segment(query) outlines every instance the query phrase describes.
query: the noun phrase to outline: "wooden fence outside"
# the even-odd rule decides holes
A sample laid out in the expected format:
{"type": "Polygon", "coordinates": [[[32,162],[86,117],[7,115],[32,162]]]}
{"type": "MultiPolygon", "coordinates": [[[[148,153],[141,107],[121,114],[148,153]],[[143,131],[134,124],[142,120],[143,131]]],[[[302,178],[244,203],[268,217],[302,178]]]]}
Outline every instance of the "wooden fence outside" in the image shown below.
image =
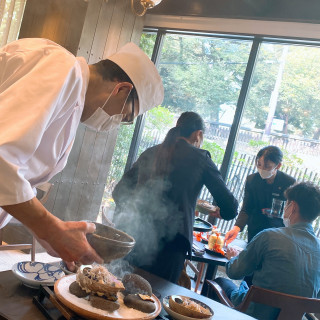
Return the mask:
{"type": "MultiPolygon", "coordinates": [[[[314,156],[320,156],[320,141],[318,140],[309,139],[297,137],[288,136],[281,134],[276,133],[272,133],[266,136],[261,130],[258,131],[249,129],[241,128],[238,135],[237,139],[237,143],[242,143],[246,145],[251,141],[263,141],[267,143],[265,144],[275,145],[286,150],[291,153],[299,153],[302,149],[305,155],[306,154],[314,156]]],[[[220,124],[214,126],[207,129],[205,134],[206,138],[214,140],[227,140],[229,136],[230,130],[230,125],[225,125],[220,124]]]]}

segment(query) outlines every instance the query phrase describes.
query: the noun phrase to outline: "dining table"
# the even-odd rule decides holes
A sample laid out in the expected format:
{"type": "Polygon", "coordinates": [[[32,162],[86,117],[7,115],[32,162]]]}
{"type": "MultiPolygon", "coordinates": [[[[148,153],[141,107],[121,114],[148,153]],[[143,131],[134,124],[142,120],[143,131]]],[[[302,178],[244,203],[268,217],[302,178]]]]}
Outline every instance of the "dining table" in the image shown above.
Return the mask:
{"type": "MultiPolygon", "coordinates": [[[[14,275],[11,270],[0,272],[0,319],[19,320],[43,320],[48,319],[33,302],[33,297],[37,297],[39,289],[34,289],[24,286],[14,275]]],[[[225,320],[229,319],[246,320],[255,319],[245,314],[239,312],[220,303],[196,293],[183,287],[179,286],[159,277],[140,269],[138,269],[134,272],[139,274],[149,281],[153,289],[153,293],[158,297],[161,302],[164,297],[171,295],[182,295],[196,299],[210,306],[214,313],[213,320],[225,320]]],[[[60,320],[66,319],[64,318],[59,310],[57,309],[48,301],[47,303],[46,301],[48,313],[52,317],[49,319],[60,320]]],[[[171,319],[167,314],[163,308],[160,314],[156,319],[167,320],[171,319]]],[[[75,317],[71,319],[82,319],[84,318],[75,317]]]]}
{"type": "MultiPolygon", "coordinates": [[[[218,253],[210,253],[205,250],[205,246],[206,244],[200,241],[197,241],[196,237],[193,237],[193,242],[200,251],[204,250],[204,253],[200,255],[193,251],[189,257],[186,258],[192,261],[200,262],[199,272],[196,283],[196,288],[197,288],[202,277],[203,273],[205,269],[205,264],[207,264],[207,268],[204,276],[204,280],[201,292],[202,295],[207,296],[209,288],[206,280],[212,280],[216,278],[217,271],[219,266],[225,266],[228,261],[227,258],[218,253]]],[[[233,247],[244,249],[247,243],[243,240],[239,239],[235,239],[230,245],[230,247],[235,246],[233,247]]]]}

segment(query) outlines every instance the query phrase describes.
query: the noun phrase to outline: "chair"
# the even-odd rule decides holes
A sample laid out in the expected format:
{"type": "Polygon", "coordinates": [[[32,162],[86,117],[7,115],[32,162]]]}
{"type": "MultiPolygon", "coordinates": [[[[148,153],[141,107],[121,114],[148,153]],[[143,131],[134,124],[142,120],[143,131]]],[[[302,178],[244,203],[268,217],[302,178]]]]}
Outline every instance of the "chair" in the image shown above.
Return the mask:
{"type": "Polygon", "coordinates": [[[222,304],[235,309],[241,312],[245,312],[251,302],[259,303],[280,309],[280,312],[276,320],[301,320],[304,315],[305,315],[307,319],[315,319],[307,313],[320,313],[320,299],[309,298],[292,295],[278,292],[254,286],[251,286],[243,301],[239,306],[235,307],[226,295],[221,286],[216,282],[211,280],[207,280],[209,287],[217,296],[222,304]]]}

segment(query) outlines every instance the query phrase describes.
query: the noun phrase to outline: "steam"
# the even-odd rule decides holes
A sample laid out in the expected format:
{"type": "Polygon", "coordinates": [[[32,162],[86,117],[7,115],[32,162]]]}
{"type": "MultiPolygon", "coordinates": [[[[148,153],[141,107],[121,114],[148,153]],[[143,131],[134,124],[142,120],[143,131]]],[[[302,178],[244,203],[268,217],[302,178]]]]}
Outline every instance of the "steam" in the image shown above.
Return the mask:
{"type": "Polygon", "coordinates": [[[158,178],[148,179],[147,182],[132,189],[131,181],[122,180],[114,197],[117,205],[113,221],[118,229],[122,230],[134,237],[136,244],[133,250],[127,258],[130,263],[139,266],[153,265],[157,254],[164,246],[164,241],[168,241],[173,240],[179,230],[183,222],[183,216],[179,217],[178,207],[168,198],[168,193],[171,187],[170,183],[158,178]]]}
{"type": "Polygon", "coordinates": [[[119,279],[122,279],[125,275],[129,273],[133,273],[134,269],[133,266],[130,265],[128,261],[122,259],[120,260],[115,260],[109,263],[110,264],[105,264],[105,266],[108,270],[110,272],[114,275],[119,279]]]}

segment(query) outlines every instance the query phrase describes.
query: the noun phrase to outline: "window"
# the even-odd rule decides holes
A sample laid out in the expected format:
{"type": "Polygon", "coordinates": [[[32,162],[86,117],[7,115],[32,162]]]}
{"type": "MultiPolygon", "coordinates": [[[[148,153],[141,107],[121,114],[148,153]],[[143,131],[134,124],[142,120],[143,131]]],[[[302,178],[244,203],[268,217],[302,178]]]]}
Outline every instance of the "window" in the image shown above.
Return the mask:
{"type": "MultiPolygon", "coordinates": [[[[320,65],[320,47],[263,42],[261,46],[246,103],[238,137],[235,143],[235,152],[229,172],[228,181],[238,199],[242,200],[246,175],[255,172],[255,156],[262,147],[269,145],[276,145],[283,151],[284,157],[281,170],[294,177],[299,181],[311,181],[318,185],[320,184],[320,111],[318,107],[320,102],[320,76],[317,71],[320,65]]],[[[319,220],[314,223],[319,236],[319,220]]]]}
{"type": "Polygon", "coordinates": [[[1,21],[0,28],[0,47],[1,47],[8,43],[17,39],[20,28],[26,0],[0,0],[0,17],[1,21]]]}
{"type": "MultiPolygon", "coordinates": [[[[146,149],[161,142],[170,128],[174,126],[177,119],[183,111],[194,111],[200,113],[206,122],[206,133],[203,147],[211,152],[213,158],[219,167],[222,163],[225,147],[228,140],[228,129],[232,123],[237,102],[252,43],[252,39],[232,39],[207,36],[172,34],[166,34],[163,40],[158,63],[158,68],[165,87],[165,98],[162,106],[150,110],[147,114],[137,156],[146,149]]],[[[112,190],[121,177],[123,173],[134,128],[126,126],[125,128],[121,127],[114,154],[102,205],[104,210],[113,205],[111,198],[112,190]]],[[[147,54],[151,56],[157,33],[144,32],[141,39],[141,46],[147,54]]]]}
{"type": "MultiPolygon", "coordinates": [[[[320,77],[319,72],[320,50],[319,43],[310,41],[245,37],[161,30],[157,33],[161,38],[155,51],[158,52],[157,65],[165,86],[165,98],[162,105],[149,111],[146,115],[141,140],[138,141],[138,155],[147,148],[162,142],[169,128],[175,125],[175,121],[183,111],[196,111],[203,117],[206,123],[206,130],[203,148],[209,150],[215,163],[224,171],[227,185],[242,205],[246,177],[255,171],[255,155],[262,147],[270,144],[279,146],[284,154],[283,171],[293,176],[299,181],[308,180],[320,185],[320,110],[318,106],[320,102],[320,77]]],[[[151,44],[157,45],[155,31],[151,35],[146,31],[141,40],[141,44],[148,44],[144,50],[151,56],[151,44]]],[[[219,221],[219,226],[224,233],[232,227],[234,222],[219,221]]],[[[314,224],[317,235],[320,236],[320,218],[314,224]]],[[[211,200],[205,187],[200,198],[211,200]]]]}

